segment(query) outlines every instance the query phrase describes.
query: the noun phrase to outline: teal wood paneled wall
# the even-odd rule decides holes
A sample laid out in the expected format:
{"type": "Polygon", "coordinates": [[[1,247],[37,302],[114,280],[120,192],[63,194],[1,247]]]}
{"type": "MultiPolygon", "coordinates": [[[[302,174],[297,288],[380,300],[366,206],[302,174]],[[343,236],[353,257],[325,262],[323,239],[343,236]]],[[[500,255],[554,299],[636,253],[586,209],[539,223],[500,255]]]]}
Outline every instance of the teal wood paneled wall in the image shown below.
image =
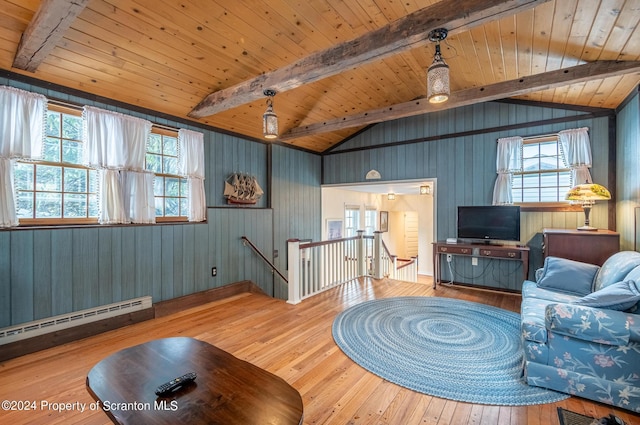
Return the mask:
{"type": "MultiPolygon", "coordinates": [[[[278,250],[278,257],[274,259],[274,264],[286,277],[287,273],[287,240],[291,238],[321,240],[321,191],[320,187],[321,165],[321,156],[279,146],[275,144],[272,149],[272,178],[274,217],[274,250],[278,250]]],[[[276,274],[275,279],[275,297],[286,299],[288,290],[286,284],[276,274]]]]}
{"type": "MultiPolygon", "coordinates": [[[[497,138],[518,135],[523,137],[555,133],[563,129],[589,127],[593,155],[597,160],[592,168],[593,180],[607,185],[609,150],[609,117],[581,118],[584,112],[507,103],[490,102],[431,114],[403,119],[379,124],[361,133],[324,157],[323,184],[338,184],[364,182],[366,174],[371,169],[379,170],[384,181],[429,178],[437,178],[436,197],[436,239],[441,240],[456,236],[456,210],[459,205],[491,205],[496,172],[497,138]],[[516,129],[491,131],[497,128],[516,124],[522,126],[516,129]],[[416,142],[391,146],[379,146],[388,143],[396,143],[405,141],[416,142]],[[556,120],[552,123],[532,126],[528,123],[556,120]],[[434,138],[428,141],[414,141],[421,138],[434,138]],[[470,132],[454,137],[450,136],[470,132]]],[[[522,281],[522,270],[517,262],[482,260],[478,266],[471,266],[470,261],[455,260],[455,281],[520,290],[522,281]]],[[[522,213],[521,242],[531,246],[532,262],[529,275],[542,261],[540,233],[544,227],[569,228],[580,226],[584,218],[583,212],[566,212],[530,213],[522,213]]],[[[591,219],[594,226],[608,228],[607,203],[601,203],[593,208],[591,219]]],[[[443,269],[448,280],[448,268],[445,263],[443,269]]]]}
{"type": "Polygon", "coordinates": [[[250,248],[244,246],[240,238],[244,234],[262,250],[273,245],[271,229],[273,214],[272,209],[254,209],[208,208],[208,222],[199,224],[111,227],[105,228],[22,230],[0,231],[0,327],[12,325],[151,294],[155,302],[222,286],[237,281],[250,280],[256,283],[268,294],[273,294],[273,279],[269,270],[250,248]],[[211,277],[211,269],[214,265],[219,270],[216,277],[211,277]]]}
{"type": "MultiPolygon", "coordinates": [[[[208,131],[205,134],[206,174],[205,184],[208,205],[217,206],[226,205],[226,200],[223,194],[224,182],[232,173],[241,172],[255,176],[266,194],[267,191],[268,166],[267,159],[267,145],[224,134],[208,131]]],[[[255,207],[268,207],[268,196],[262,196],[255,207]]],[[[203,130],[194,129],[198,132],[203,130]]]]}
{"type": "Polygon", "coordinates": [[[640,221],[636,223],[636,209],[640,209],[640,96],[637,89],[631,98],[619,112],[617,118],[617,144],[618,162],[616,178],[617,182],[617,190],[616,219],[621,238],[621,249],[626,250],[640,249],[640,239],[636,233],[636,227],[640,225],[640,221]]]}
{"type": "Polygon", "coordinates": [[[286,239],[304,235],[318,239],[320,224],[320,156],[279,146],[273,148],[273,164],[269,170],[270,145],[180,123],[164,118],[117,107],[37,86],[0,78],[0,83],[43,94],[50,98],[77,104],[94,106],[148,119],[154,123],[204,132],[206,177],[205,186],[208,208],[207,223],[174,225],[82,227],[56,229],[0,230],[0,328],[150,294],[155,302],[250,279],[268,294],[286,298],[287,290],[282,281],[274,289],[274,279],[270,269],[249,247],[245,247],[240,238],[245,235],[271,260],[274,248],[280,250],[279,268],[286,273],[286,239]],[[240,208],[227,206],[223,195],[224,181],[232,172],[243,172],[255,175],[265,191],[265,195],[255,207],[240,208]],[[276,194],[277,202],[269,203],[269,190],[276,194]],[[272,188],[268,187],[270,171],[275,176],[272,188]],[[211,269],[214,265],[219,270],[216,277],[211,277],[211,269]]]}

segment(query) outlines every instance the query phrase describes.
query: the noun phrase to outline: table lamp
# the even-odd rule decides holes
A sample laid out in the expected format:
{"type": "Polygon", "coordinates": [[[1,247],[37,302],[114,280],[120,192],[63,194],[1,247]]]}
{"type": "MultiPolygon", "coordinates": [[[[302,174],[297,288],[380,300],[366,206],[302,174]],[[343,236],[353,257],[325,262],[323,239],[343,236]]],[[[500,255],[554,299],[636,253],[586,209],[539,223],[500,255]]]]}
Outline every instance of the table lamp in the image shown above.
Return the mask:
{"type": "Polygon", "coordinates": [[[601,185],[593,183],[586,182],[570,189],[567,193],[565,198],[566,200],[575,201],[581,204],[585,214],[585,225],[577,228],[577,230],[594,231],[598,229],[589,225],[589,217],[590,211],[596,200],[607,200],[611,199],[611,195],[608,189],[601,185]]]}

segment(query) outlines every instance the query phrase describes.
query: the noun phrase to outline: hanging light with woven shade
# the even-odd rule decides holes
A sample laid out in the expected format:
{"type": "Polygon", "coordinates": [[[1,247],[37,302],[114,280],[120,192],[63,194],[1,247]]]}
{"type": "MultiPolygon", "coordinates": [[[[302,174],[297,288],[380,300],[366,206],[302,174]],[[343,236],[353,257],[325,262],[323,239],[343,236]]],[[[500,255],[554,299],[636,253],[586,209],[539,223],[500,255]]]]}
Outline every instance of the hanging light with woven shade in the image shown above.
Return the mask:
{"type": "Polygon", "coordinates": [[[450,89],[449,68],[442,57],[440,47],[440,42],[447,38],[448,31],[443,28],[438,28],[430,32],[428,37],[431,42],[436,42],[436,48],[433,62],[428,69],[427,74],[427,97],[430,103],[442,103],[449,99],[450,89]]]}

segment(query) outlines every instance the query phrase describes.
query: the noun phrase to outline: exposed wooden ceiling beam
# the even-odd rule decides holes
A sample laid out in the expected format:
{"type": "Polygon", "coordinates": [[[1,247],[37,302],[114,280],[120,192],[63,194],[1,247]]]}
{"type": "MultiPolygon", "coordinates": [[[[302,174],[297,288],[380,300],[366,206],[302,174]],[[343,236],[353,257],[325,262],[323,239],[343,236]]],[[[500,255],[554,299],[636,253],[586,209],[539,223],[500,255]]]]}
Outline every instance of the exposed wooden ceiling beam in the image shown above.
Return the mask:
{"type": "Polygon", "coordinates": [[[451,93],[448,101],[440,104],[432,104],[425,98],[321,122],[302,126],[291,129],[278,138],[282,141],[355,127],[448,109],[521,95],[532,92],[550,89],[591,80],[638,72],[640,72],[640,62],[636,61],[619,62],[615,61],[599,61],[498,83],[486,86],[467,89],[451,93]]]}
{"type": "Polygon", "coordinates": [[[188,115],[193,118],[203,118],[263,98],[263,89],[271,89],[277,92],[282,92],[338,74],[354,67],[359,66],[412,49],[428,42],[428,32],[438,28],[446,28],[451,35],[502,17],[513,15],[550,0],[443,0],[439,2],[410,14],[381,28],[354,39],[310,55],[282,68],[261,75],[255,78],[210,94],[203,99],[188,115]]]}
{"type": "Polygon", "coordinates": [[[89,0],[43,0],[38,10],[22,35],[12,66],[16,68],[32,72],[36,71],[38,67],[55,47],[71,24],[86,6],[89,0]]]}

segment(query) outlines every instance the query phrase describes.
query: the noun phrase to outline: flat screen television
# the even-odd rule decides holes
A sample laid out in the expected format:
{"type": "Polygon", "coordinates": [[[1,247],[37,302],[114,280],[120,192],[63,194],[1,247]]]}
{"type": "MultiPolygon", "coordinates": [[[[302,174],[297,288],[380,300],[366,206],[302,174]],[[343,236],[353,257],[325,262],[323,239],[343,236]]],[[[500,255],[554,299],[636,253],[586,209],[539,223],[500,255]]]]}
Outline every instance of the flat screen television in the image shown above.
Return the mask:
{"type": "Polygon", "coordinates": [[[488,242],[493,241],[520,241],[520,206],[458,206],[457,225],[457,237],[460,239],[483,240],[488,242]]]}

